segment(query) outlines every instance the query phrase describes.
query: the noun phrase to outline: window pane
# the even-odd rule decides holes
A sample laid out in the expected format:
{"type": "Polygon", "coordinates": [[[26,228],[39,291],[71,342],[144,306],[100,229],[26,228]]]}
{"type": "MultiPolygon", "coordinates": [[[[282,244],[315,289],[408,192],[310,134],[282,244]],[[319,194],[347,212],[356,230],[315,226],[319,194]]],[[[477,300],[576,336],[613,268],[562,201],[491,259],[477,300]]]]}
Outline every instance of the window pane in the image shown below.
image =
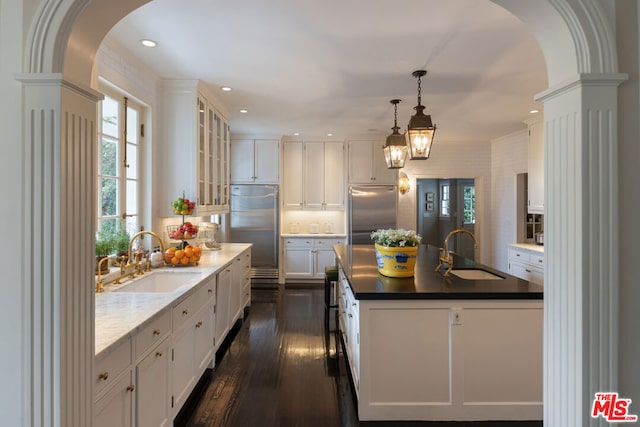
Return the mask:
{"type": "Polygon", "coordinates": [[[103,216],[118,215],[117,204],[117,179],[113,178],[106,178],[102,177],[101,180],[101,215],[103,216]]]}
{"type": "Polygon", "coordinates": [[[126,177],[130,179],[138,179],[138,162],[137,153],[138,155],[137,145],[127,144],[127,163],[128,167],[126,169],[126,177]]]}
{"type": "Polygon", "coordinates": [[[138,111],[128,106],[127,111],[127,142],[138,144],[138,132],[139,124],[138,111]]]}
{"type": "Polygon", "coordinates": [[[117,141],[112,139],[108,137],[103,136],[102,141],[101,148],[100,171],[100,175],[117,176],[117,151],[117,141]]]}
{"type": "Polygon", "coordinates": [[[139,210],[138,209],[138,182],[133,180],[127,180],[126,187],[126,210],[128,215],[137,214],[139,210]]]}
{"type": "Polygon", "coordinates": [[[119,134],[119,103],[114,99],[110,97],[106,96],[102,102],[102,133],[113,136],[117,138],[119,134]]]}

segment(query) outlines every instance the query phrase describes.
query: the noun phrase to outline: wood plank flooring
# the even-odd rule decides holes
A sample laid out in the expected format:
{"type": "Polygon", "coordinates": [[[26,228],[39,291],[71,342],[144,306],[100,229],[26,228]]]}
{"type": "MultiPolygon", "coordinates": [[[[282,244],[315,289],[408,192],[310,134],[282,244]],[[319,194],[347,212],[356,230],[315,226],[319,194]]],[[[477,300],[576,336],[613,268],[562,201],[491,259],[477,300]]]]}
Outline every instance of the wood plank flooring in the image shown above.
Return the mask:
{"type": "Polygon", "coordinates": [[[453,426],[460,427],[483,426],[514,426],[525,427],[542,426],[542,422],[526,422],[516,423],[492,422],[488,423],[474,422],[443,423],[437,422],[359,422],[351,390],[344,357],[333,333],[327,335],[324,331],[324,294],[321,288],[296,287],[279,290],[254,290],[250,314],[234,332],[236,338],[218,352],[215,371],[202,379],[200,388],[192,395],[191,403],[176,420],[175,426],[200,427],[227,426],[381,426],[453,426]]]}

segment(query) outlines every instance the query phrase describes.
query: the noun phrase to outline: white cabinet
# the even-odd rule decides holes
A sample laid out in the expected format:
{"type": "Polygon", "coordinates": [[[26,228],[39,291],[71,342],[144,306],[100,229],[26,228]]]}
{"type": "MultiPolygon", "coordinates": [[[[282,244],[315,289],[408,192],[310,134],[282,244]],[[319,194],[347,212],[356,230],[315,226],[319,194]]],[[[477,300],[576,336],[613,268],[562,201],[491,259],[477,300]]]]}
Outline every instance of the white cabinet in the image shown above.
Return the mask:
{"type": "Polygon", "coordinates": [[[529,122],[528,159],[528,213],[544,214],[544,123],[540,121],[529,122]]]}
{"type": "Polygon", "coordinates": [[[162,172],[159,176],[161,192],[160,204],[162,216],[173,216],[170,203],[183,194],[188,198],[197,202],[193,216],[199,216],[228,212],[229,158],[229,140],[230,136],[228,122],[214,100],[213,96],[206,93],[206,87],[197,81],[168,80],[164,82],[164,139],[159,142],[163,146],[158,152],[162,172]]]}
{"type": "Polygon", "coordinates": [[[170,408],[170,377],[171,349],[169,339],[165,339],[136,365],[136,407],[135,412],[136,426],[172,426],[172,420],[170,408]]]}
{"type": "Polygon", "coordinates": [[[338,244],[344,244],[344,239],[340,238],[322,238],[286,237],[283,242],[285,262],[285,279],[323,279],[325,267],[331,265],[335,265],[335,253],[333,250],[333,245],[338,244]]]}
{"type": "Polygon", "coordinates": [[[288,142],[283,145],[283,208],[288,209],[331,210],[344,210],[345,188],[344,163],[344,142],[288,142]]]}
{"type": "Polygon", "coordinates": [[[344,275],[340,269],[338,287],[339,328],[344,342],[352,378],[354,383],[356,394],[359,395],[360,372],[360,316],[359,303],[355,298],[344,275]]]}
{"type": "Polygon", "coordinates": [[[348,143],[348,148],[349,175],[348,179],[350,184],[396,184],[397,180],[397,171],[394,169],[387,169],[383,151],[384,141],[355,140],[348,143]]]}
{"type": "Polygon", "coordinates": [[[221,345],[230,328],[229,318],[230,308],[230,297],[232,281],[232,271],[229,266],[217,274],[217,288],[215,312],[215,338],[214,340],[216,349],[221,345]]]}
{"type": "Polygon", "coordinates": [[[172,311],[173,327],[172,368],[172,407],[178,409],[182,407],[207,365],[212,361],[214,348],[213,339],[213,332],[214,328],[212,310],[214,302],[215,286],[215,280],[210,278],[209,282],[174,307],[172,311]]]}
{"type": "Polygon", "coordinates": [[[543,285],[544,283],[544,255],[542,252],[521,246],[510,245],[508,251],[508,273],[512,275],[536,284],[543,285]]]}
{"type": "Polygon", "coordinates": [[[94,421],[94,425],[100,427],[123,426],[131,426],[133,421],[132,416],[132,409],[135,386],[131,367],[132,349],[133,345],[131,340],[127,339],[114,350],[96,361],[94,375],[94,390],[96,394],[94,421]]]}
{"type": "Polygon", "coordinates": [[[231,182],[237,184],[255,183],[268,184],[279,184],[279,140],[271,140],[239,139],[231,141],[231,182]]]}

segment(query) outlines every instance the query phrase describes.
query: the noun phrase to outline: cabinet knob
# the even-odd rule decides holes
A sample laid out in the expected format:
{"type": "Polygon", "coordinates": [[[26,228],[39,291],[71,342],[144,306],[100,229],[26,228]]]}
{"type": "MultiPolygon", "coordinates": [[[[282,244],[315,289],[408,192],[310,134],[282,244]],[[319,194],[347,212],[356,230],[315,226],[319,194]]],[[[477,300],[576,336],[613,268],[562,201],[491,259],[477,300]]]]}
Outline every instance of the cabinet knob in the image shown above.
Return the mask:
{"type": "Polygon", "coordinates": [[[162,332],[158,329],[157,329],[153,331],[153,335],[156,336],[160,335],[161,333],[162,332]]]}
{"type": "Polygon", "coordinates": [[[101,380],[107,380],[109,376],[108,372],[106,371],[104,372],[99,374],[98,378],[101,380]]]}
{"type": "Polygon", "coordinates": [[[213,290],[212,289],[208,289],[208,293],[213,293],[213,290]]]}
{"type": "Polygon", "coordinates": [[[162,357],[163,353],[159,351],[155,353],[156,357],[162,357]]]}
{"type": "Polygon", "coordinates": [[[188,310],[183,310],[182,313],[183,316],[188,314],[188,310]]]}
{"type": "Polygon", "coordinates": [[[525,269],[526,272],[529,273],[532,271],[529,269],[525,269]]]}
{"type": "Polygon", "coordinates": [[[349,318],[353,318],[352,314],[349,313],[348,316],[349,318]]]}
{"type": "Polygon", "coordinates": [[[133,392],[135,390],[135,386],[133,385],[129,385],[126,389],[126,391],[131,392],[133,392]]]}
{"type": "Polygon", "coordinates": [[[198,321],[200,322],[197,322],[195,326],[197,327],[195,328],[200,328],[202,326],[203,322],[202,321],[198,321]]]}

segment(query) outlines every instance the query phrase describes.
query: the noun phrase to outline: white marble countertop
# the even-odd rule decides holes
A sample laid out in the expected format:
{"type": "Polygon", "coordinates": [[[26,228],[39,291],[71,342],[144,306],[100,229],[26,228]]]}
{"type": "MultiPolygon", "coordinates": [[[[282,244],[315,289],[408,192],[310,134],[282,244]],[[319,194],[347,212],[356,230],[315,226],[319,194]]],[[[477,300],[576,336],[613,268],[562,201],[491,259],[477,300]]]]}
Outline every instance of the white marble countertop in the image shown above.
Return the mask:
{"type": "Polygon", "coordinates": [[[531,243],[510,243],[509,246],[526,250],[528,251],[537,253],[542,254],[544,253],[544,246],[531,243]]]}
{"type": "Polygon", "coordinates": [[[337,234],[317,233],[313,234],[307,233],[295,233],[297,234],[289,233],[284,233],[279,236],[285,238],[293,238],[297,237],[302,238],[339,238],[343,239],[346,238],[346,234],[337,234]]]}
{"type": "Polygon", "coordinates": [[[95,357],[102,357],[117,347],[128,338],[155,318],[162,310],[187,297],[193,289],[212,275],[216,274],[233,261],[235,257],[253,245],[236,243],[223,243],[220,250],[214,251],[202,251],[201,258],[197,266],[175,268],[171,267],[166,267],[155,269],[141,277],[157,271],[190,272],[198,272],[202,275],[190,286],[181,288],[173,292],[167,293],[150,293],[112,292],[115,290],[130,283],[135,279],[126,280],[120,285],[109,284],[105,286],[105,293],[95,294],[95,357]]]}

